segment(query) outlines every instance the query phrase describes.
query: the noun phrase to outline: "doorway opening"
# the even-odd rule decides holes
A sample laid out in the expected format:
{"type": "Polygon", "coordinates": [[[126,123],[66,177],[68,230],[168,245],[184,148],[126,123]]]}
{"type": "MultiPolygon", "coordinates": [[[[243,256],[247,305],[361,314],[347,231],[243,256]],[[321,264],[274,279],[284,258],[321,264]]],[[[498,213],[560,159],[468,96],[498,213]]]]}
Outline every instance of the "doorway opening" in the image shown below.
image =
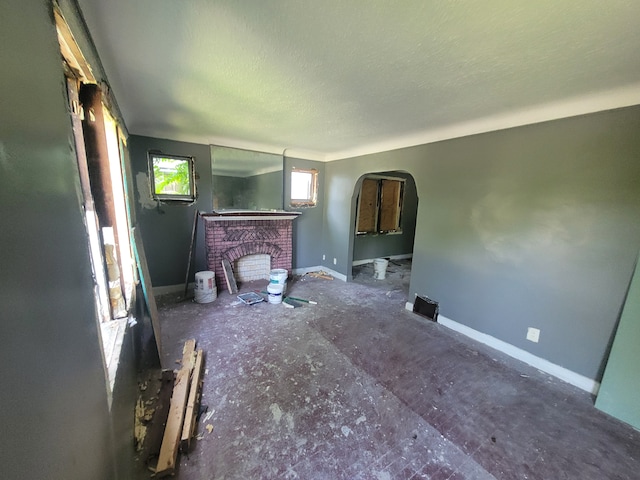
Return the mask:
{"type": "Polygon", "coordinates": [[[418,202],[415,180],[411,174],[401,171],[370,172],[360,177],[355,185],[352,200],[352,234],[350,239],[351,267],[349,280],[370,285],[382,285],[393,290],[402,290],[408,297],[411,271],[418,202]]]}

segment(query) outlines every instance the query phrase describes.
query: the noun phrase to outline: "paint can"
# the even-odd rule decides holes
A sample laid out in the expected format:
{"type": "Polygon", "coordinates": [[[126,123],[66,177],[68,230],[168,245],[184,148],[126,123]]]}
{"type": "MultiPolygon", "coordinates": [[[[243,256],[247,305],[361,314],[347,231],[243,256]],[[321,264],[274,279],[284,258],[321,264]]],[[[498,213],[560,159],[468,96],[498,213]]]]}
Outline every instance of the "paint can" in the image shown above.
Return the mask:
{"type": "Polygon", "coordinates": [[[280,284],[270,283],[267,288],[268,296],[268,302],[272,304],[277,304],[282,303],[283,293],[284,289],[284,285],[280,284]]]}
{"type": "Polygon", "coordinates": [[[388,260],[383,258],[378,258],[373,260],[374,266],[374,279],[385,279],[387,266],[388,266],[388,260]]]}
{"type": "Polygon", "coordinates": [[[288,275],[288,271],[285,269],[271,269],[270,272],[270,280],[269,284],[279,285],[283,285],[283,292],[287,291],[286,290],[286,286],[288,275]]]}
{"type": "Polygon", "coordinates": [[[211,271],[202,271],[195,274],[195,288],[194,292],[195,296],[195,301],[198,303],[209,303],[214,301],[217,297],[217,290],[215,282],[215,273],[211,271]]]}

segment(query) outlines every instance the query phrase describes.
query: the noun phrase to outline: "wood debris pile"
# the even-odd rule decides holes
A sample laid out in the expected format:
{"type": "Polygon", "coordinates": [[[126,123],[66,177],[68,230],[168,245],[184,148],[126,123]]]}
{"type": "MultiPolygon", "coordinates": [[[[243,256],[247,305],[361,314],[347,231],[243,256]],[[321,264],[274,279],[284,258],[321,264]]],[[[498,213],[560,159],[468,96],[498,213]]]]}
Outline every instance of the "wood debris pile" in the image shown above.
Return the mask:
{"type": "Polygon", "coordinates": [[[158,478],[174,474],[179,451],[187,452],[194,437],[201,400],[204,369],[204,354],[202,349],[196,351],[196,340],[190,339],[184,345],[180,369],[176,373],[169,371],[162,371],[162,384],[155,400],[156,408],[149,407],[153,400],[144,401],[139,399],[136,408],[136,417],[135,434],[137,447],[149,468],[158,478]],[[151,460],[157,458],[156,466],[151,465],[151,460]]]}
{"type": "Polygon", "coordinates": [[[305,273],[305,276],[308,276],[316,278],[320,278],[328,280],[333,280],[334,278],[333,276],[326,272],[322,270],[318,271],[310,272],[305,273]]]}

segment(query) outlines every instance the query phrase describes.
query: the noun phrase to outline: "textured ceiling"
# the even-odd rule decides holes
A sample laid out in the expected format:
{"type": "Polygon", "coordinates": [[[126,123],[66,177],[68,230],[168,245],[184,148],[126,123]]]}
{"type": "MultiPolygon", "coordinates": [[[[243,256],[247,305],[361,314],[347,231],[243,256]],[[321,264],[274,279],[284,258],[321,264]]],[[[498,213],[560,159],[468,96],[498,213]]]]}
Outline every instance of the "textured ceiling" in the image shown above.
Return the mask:
{"type": "Polygon", "coordinates": [[[637,0],[527,1],[472,1],[378,0],[360,1],[326,0],[273,1],[259,0],[78,0],[130,133],[186,141],[244,147],[328,160],[555,118],[640,103],[640,4],[637,0]]]}

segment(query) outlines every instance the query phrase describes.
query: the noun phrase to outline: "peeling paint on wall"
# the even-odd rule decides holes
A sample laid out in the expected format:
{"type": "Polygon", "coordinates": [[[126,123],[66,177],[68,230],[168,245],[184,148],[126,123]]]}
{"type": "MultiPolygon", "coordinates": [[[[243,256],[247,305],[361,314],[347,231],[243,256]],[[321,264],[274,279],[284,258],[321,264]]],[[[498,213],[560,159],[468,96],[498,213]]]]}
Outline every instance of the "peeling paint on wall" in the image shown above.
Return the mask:
{"type": "Polygon", "coordinates": [[[147,174],[143,172],[139,172],[136,176],[136,185],[138,192],[138,200],[140,204],[143,209],[153,209],[157,207],[156,202],[151,196],[149,184],[149,179],[147,174]]]}

